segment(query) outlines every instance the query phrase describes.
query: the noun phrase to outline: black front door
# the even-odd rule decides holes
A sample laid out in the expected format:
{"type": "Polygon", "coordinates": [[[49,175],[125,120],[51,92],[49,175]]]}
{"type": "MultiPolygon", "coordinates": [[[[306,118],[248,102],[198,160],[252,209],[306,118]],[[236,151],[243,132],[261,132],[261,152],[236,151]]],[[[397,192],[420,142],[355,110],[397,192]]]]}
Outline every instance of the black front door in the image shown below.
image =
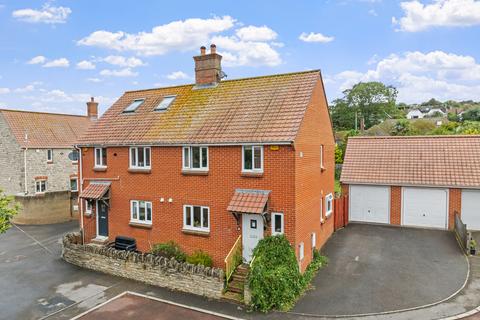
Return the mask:
{"type": "Polygon", "coordinates": [[[108,237],[108,207],[104,201],[98,201],[98,235],[101,236],[108,237]]]}

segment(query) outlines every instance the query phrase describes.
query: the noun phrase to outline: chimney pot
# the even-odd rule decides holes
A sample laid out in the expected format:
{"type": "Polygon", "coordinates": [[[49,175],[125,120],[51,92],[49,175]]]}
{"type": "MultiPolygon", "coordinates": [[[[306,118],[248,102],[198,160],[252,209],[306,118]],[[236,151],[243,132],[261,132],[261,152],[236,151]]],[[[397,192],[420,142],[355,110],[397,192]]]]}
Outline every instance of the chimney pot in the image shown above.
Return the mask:
{"type": "Polygon", "coordinates": [[[98,117],[98,105],[99,103],[94,100],[94,96],[93,98],[92,96],[89,102],[87,102],[87,114],[88,118],[92,120],[96,120],[98,117]]]}
{"type": "Polygon", "coordinates": [[[216,46],[215,44],[211,44],[210,48],[210,52],[211,54],[215,54],[216,52],[216,46]]]}
{"type": "Polygon", "coordinates": [[[205,55],[206,53],[206,47],[205,46],[201,46],[200,49],[200,51],[201,55],[205,55]]]}

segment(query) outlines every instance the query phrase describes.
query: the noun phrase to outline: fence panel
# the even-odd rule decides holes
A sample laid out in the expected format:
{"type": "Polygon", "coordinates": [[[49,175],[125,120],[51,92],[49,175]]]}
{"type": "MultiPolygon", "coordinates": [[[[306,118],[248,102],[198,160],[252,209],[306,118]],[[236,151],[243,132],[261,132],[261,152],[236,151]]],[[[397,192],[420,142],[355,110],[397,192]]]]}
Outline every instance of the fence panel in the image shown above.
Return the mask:
{"type": "Polygon", "coordinates": [[[466,226],[462,221],[458,213],[455,213],[455,226],[454,224],[455,229],[455,233],[458,240],[461,245],[463,250],[465,250],[466,253],[468,249],[468,232],[466,226]]]}
{"type": "Polygon", "coordinates": [[[335,230],[342,228],[348,224],[348,196],[341,196],[343,197],[336,198],[334,201],[334,226],[335,230]]]}

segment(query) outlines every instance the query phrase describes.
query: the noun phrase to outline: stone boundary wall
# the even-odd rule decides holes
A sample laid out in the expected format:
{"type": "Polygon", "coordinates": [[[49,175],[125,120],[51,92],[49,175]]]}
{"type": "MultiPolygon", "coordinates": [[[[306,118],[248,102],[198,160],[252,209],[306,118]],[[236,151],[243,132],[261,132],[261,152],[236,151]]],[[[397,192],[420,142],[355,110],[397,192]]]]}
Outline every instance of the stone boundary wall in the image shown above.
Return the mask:
{"type": "Polygon", "coordinates": [[[82,267],[97,271],[138,281],[157,286],[195,294],[217,299],[221,298],[224,287],[224,272],[222,269],[206,267],[199,265],[195,265],[179,262],[174,259],[169,259],[146,253],[140,253],[123,251],[108,247],[91,244],[81,245],[81,238],[79,233],[69,233],[63,237],[63,247],[62,258],[69,263],[82,267]]]}

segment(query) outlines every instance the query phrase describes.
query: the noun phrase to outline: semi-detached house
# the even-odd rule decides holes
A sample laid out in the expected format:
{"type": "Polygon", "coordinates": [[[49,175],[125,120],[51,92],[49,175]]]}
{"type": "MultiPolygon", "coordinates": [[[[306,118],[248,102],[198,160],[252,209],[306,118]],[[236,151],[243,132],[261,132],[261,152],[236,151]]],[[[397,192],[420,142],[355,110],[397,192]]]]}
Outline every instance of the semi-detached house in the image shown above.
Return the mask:
{"type": "Polygon", "coordinates": [[[312,259],[312,249],[321,247],[333,231],[334,157],[334,139],[321,75],[319,70],[232,80],[222,80],[221,58],[213,44],[208,55],[202,46],[200,56],[194,57],[196,82],[188,85],[125,92],[88,131],[79,141],[82,209],[81,225],[85,242],[100,242],[113,241],[118,235],[134,237],[140,250],[148,252],[154,244],[174,240],[188,253],[200,249],[211,255],[215,266],[224,267],[224,261],[234,244],[241,242],[244,261],[252,260],[252,251],[260,239],[271,234],[285,234],[295,250],[302,271],[312,259]]]}

